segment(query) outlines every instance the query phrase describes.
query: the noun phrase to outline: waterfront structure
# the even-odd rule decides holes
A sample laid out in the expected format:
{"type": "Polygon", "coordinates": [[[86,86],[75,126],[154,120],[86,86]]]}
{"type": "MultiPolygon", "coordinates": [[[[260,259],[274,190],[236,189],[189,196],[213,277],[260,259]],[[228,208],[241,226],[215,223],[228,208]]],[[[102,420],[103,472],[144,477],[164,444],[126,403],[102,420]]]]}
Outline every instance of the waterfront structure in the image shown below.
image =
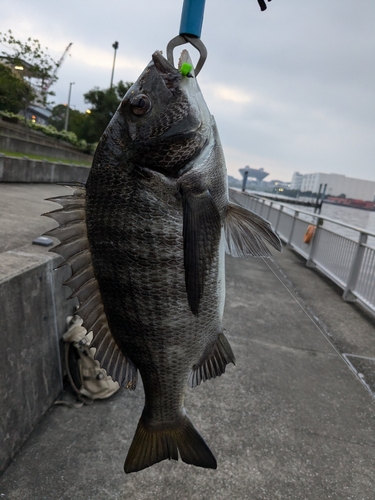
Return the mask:
{"type": "Polygon", "coordinates": [[[331,196],[338,196],[343,195],[347,198],[359,199],[366,201],[374,201],[375,191],[375,182],[359,179],[347,177],[345,175],[335,174],[314,173],[303,175],[300,190],[303,192],[310,191],[313,193],[318,193],[320,184],[324,185],[327,184],[326,195],[331,196]]]}
{"type": "Polygon", "coordinates": [[[252,179],[256,179],[255,186],[253,187],[259,188],[260,185],[262,181],[265,177],[269,175],[267,172],[265,172],[263,168],[257,169],[252,168],[248,166],[244,166],[246,167],[242,169],[239,169],[239,171],[243,177],[242,190],[245,191],[246,189],[247,182],[248,178],[252,179]]]}
{"type": "Polygon", "coordinates": [[[324,201],[324,203],[329,203],[346,207],[361,209],[365,210],[374,211],[375,209],[375,203],[372,201],[366,201],[358,199],[336,197],[332,196],[328,196],[324,201]]]}
{"type": "Polygon", "coordinates": [[[257,169],[252,168],[248,166],[244,167],[246,168],[238,169],[242,176],[246,175],[249,179],[256,179],[256,180],[259,184],[265,177],[269,175],[267,172],[265,172],[263,168],[257,169]]]}
{"type": "Polygon", "coordinates": [[[228,185],[232,187],[242,188],[243,181],[236,178],[230,175],[228,175],[228,185]]]}
{"type": "Polygon", "coordinates": [[[298,172],[294,172],[292,178],[290,189],[295,190],[299,190],[301,189],[302,181],[304,176],[298,172]]]}

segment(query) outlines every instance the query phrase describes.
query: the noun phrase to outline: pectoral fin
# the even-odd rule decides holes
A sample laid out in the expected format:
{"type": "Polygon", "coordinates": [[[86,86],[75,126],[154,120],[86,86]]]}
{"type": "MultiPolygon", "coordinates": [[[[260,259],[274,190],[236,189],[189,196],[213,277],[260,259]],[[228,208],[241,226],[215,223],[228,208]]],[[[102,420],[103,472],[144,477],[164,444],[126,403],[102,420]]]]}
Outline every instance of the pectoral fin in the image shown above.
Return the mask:
{"type": "Polygon", "coordinates": [[[185,190],[181,191],[183,202],[183,226],[185,279],[188,301],[192,312],[197,316],[200,301],[202,297],[205,277],[220,242],[221,230],[221,224],[220,215],[216,207],[209,191],[205,190],[199,193],[192,193],[185,190]]]}
{"type": "Polygon", "coordinates": [[[252,212],[240,206],[230,203],[229,202],[225,221],[226,253],[236,257],[244,257],[248,256],[261,257],[269,257],[272,255],[265,242],[273,246],[276,250],[281,251],[282,248],[280,239],[273,230],[271,224],[266,220],[252,212]]]}

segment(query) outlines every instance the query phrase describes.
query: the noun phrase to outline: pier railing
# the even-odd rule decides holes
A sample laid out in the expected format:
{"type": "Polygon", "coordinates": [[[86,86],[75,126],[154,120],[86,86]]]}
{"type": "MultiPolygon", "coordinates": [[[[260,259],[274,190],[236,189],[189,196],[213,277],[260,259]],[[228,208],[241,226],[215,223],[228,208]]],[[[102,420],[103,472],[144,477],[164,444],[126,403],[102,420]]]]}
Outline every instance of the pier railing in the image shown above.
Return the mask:
{"type": "Polygon", "coordinates": [[[317,268],[339,286],[343,291],[343,298],[347,301],[358,301],[370,312],[375,315],[375,247],[369,245],[367,240],[375,238],[375,234],[330,218],[288,206],[282,203],[264,199],[246,192],[230,189],[230,197],[234,202],[251,210],[269,221],[281,239],[291,248],[306,259],[306,266],[317,268]],[[314,226],[316,232],[309,243],[304,243],[304,238],[310,225],[314,226]],[[340,227],[351,237],[340,234],[340,227]]]}

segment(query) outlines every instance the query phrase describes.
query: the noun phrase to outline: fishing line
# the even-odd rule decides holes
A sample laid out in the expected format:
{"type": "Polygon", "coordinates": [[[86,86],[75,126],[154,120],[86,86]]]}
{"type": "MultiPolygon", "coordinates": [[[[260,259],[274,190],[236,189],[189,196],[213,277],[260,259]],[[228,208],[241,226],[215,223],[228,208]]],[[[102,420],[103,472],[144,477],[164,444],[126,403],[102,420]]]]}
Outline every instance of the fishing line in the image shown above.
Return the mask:
{"type": "Polygon", "coordinates": [[[341,359],[349,368],[355,375],[356,377],[371,395],[375,399],[375,394],[364,380],[360,377],[358,372],[346,357],[340,352],[327,335],[322,329],[316,321],[306,309],[290,289],[272,268],[265,259],[263,256],[262,260],[277,279],[287,291],[289,294],[321,334],[331,346],[341,359]]]}

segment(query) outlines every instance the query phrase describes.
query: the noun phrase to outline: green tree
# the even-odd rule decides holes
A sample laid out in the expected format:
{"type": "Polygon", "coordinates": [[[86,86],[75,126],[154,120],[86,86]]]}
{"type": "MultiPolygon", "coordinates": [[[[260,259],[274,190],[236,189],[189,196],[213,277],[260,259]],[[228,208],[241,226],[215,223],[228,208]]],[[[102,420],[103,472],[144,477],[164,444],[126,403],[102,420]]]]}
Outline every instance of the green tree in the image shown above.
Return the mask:
{"type": "Polygon", "coordinates": [[[27,95],[28,100],[28,105],[32,101],[46,106],[48,97],[55,94],[49,90],[49,86],[58,79],[53,71],[57,68],[57,64],[47,52],[48,48],[43,49],[39,41],[40,40],[28,38],[26,42],[22,42],[14,37],[11,30],[5,33],[0,32],[0,43],[7,49],[0,52],[2,60],[12,66],[22,68],[22,74],[24,79],[34,90],[33,96],[27,95]]]}
{"type": "MultiPolygon", "coordinates": [[[[57,105],[52,109],[52,113],[50,118],[49,119],[49,124],[53,126],[58,130],[60,131],[64,129],[66,110],[66,105],[60,104],[58,105],[57,105]]],[[[72,111],[74,110],[70,110],[70,114],[72,111]]]]}
{"type": "Polygon", "coordinates": [[[32,99],[33,95],[33,90],[30,85],[26,82],[10,67],[0,63],[0,111],[9,111],[15,113],[17,113],[25,107],[25,103],[32,99]]]}
{"type": "MultiPolygon", "coordinates": [[[[79,139],[83,139],[82,132],[84,128],[84,123],[87,119],[87,114],[74,109],[69,108],[68,130],[75,133],[79,139]]],[[[67,111],[66,105],[60,104],[53,108],[51,116],[49,120],[49,124],[53,126],[60,131],[64,129],[65,123],[66,109],[67,111]]]]}
{"type": "Polygon", "coordinates": [[[101,89],[96,87],[85,94],[84,95],[85,102],[91,105],[89,114],[87,114],[87,119],[82,122],[82,129],[80,138],[84,139],[89,143],[97,142],[100,138],[128,89],[132,86],[133,83],[120,81],[117,85],[107,89],[101,89]]]}

